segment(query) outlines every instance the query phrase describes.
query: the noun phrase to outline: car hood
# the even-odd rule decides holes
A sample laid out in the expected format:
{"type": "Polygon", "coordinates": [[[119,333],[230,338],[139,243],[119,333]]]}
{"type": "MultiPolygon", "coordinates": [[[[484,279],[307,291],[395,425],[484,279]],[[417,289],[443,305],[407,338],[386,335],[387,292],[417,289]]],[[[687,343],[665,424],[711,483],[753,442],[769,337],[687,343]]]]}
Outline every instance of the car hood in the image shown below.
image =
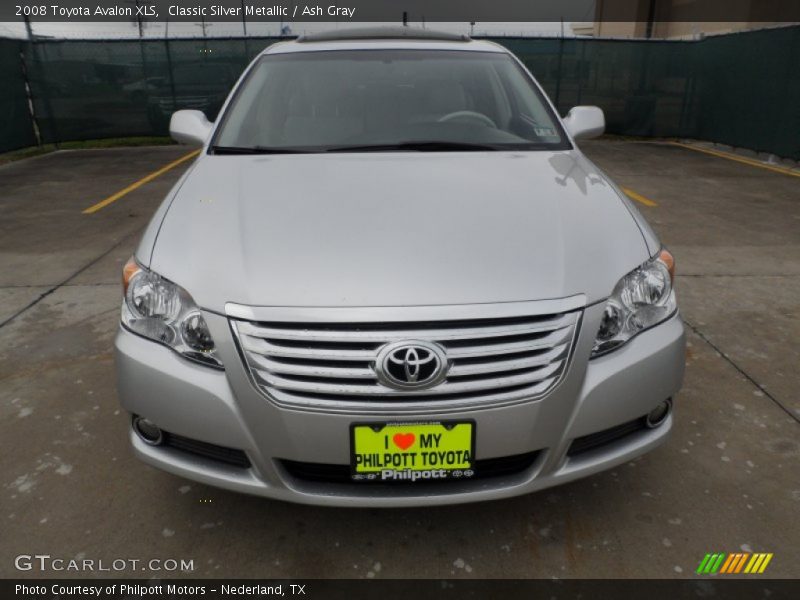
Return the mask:
{"type": "Polygon", "coordinates": [[[649,258],[646,242],[628,207],[601,173],[578,151],[538,152],[381,153],[231,156],[202,155],[177,191],[161,223],[149,266],[189,291],[202,308],[222,312],[227,302],[256,306],[394,306],[490,303],[553,299],[584,293],[588,303],[607,297],[620,277],[649,258]]]}

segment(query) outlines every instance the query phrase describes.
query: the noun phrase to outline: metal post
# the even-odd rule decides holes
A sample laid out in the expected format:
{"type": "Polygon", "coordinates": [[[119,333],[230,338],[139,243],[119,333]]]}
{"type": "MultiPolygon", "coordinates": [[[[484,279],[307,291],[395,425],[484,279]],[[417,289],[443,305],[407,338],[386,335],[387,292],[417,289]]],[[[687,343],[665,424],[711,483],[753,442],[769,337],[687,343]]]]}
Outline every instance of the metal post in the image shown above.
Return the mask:
{"type": "Polygon", "coordinates": [[[654,28],[656,5],[656,0],[650,0],[648,10],[648,16],[646,26],[645,37],[649,39],[653,36],[654,28]]]}
{"type": "Polygon", "coordinates": [[[172,99],[172,104],[173,108],[177,105],[174,79],[173,72],[173,68],[169,38],[169,23],[168,16],[166,21],[165,42],[165,47],[167,62],[169,80],[172,99]]]}
{"type": "Polygon", "coordinates": [[[148,74],[145,44],[143,37],[144,22],[142,16],[139,11],[141,0],[125,0],[126,3],[134,4],[136,8],[136,13],[135,17],[137,25],[139,42],[140,57],[143,88],[146,94],[148,90],[148,74]]]}
{"type": "Polygon", "coordinates": [[[563,51],[564,40],[563,33],[563,17],[562,19],[562,34],[559,40],[559,51],[557,65],[556,87],[555,94],[555,99],[554,103],[556,107],[556,110],[560,111],[559,103],[560,99],[560,93],[562,73],[563,51]]]}
{"type": "Polygon", "coordinates": [[[246,65],[249,60],[249,56],[248,37],[246,21],[246,12],[244,2],[244,0],[241,0],[242,19],[242,23],[244,39],[245,60],[244,62],[246,65]]]}
{"type": "MultiPolygon", "coordinates": [[[[33,59],[33,63],[37,65],[40,80],[40,84],[42,95],[42,99],[47,117],[50,132],[52,136],[52,142],[57,150],[59,147],[59,136],[57,124],[50,100],[50,96],[47,90],[48,86],[44,74],[44,62],[41,58],[36,38],[33,33],[31,24],[28,16],[23,16],[33,59]]],[[[43,135],[41,140],[44,141],[43,135]]]]}
{"type": "Polygon", "coordinates": [[[24,50],[20,49],[19,55],[21,68],[27,99],[29,113],[31,120],[32,127],[36,141],[36,145],[40,147],[43,146],[41,134],[36,115],[33,95],[29,79],[28,74],[24,50]]]}
{"type": "MultiPolygon", "coordinates": [[[[202,29],[203,41],[203,48],[204,62],[206,59],[206,55],[208,54],[207,35],[207,28],[214,24],[207,24],[203,15],[201,13],[201,24],[199,25],[202,29]]],[[[195,26],[198,26],[196,23],[195,26]]]]}
{"type": "Polygon", "coordinates": [[[586,40],[582,40],[578,43],[581,43],[581,58],[578,65],[578,89],[577,94],[576,105],[581,105],[582,94],[583,80],[583,71],[585,62],[586,44],[586,40]]]}

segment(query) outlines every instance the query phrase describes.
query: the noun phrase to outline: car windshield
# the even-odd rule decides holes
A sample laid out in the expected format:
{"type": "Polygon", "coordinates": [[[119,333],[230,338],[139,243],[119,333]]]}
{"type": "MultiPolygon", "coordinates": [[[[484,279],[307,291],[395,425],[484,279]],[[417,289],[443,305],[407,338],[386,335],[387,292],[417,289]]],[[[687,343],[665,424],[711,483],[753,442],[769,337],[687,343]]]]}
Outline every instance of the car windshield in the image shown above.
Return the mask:
{"type": "Polygon", "coordinates": [[[212,152],[296,152],[410,150],[549,150],[570,148],[558,122],[536,86],[513,58],[502,52],[407,50],[373,50],[308,51],[264,56],[253,67],[228,108],[212,145],[212,152]]]}

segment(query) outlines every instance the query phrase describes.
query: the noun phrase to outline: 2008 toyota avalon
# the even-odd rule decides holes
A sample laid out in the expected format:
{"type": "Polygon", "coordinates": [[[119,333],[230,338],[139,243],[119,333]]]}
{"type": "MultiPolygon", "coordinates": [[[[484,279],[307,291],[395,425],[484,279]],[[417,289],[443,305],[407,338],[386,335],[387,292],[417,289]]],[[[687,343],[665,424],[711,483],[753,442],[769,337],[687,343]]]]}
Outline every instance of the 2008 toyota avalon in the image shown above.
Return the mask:
{"type": "Polygon", "coordinates": [[[120,402],[132,414],[131,442],[140,459],[178,475],[223,488],[301,503],[352,506],[406,506],[471,502],[519,495],[590,475],[641,455],[664,442],[672,425],[672,408],[684,371],[684,329],[675,304],[673,258],[622,192],[579,151],[574,141],[602,134],[605,120],[598,107],[575,107],[561,120],[535,79],[510,52],[490,42],[405,28],[319,34],[269,46],[245,71],[213,125],[198,111],[178,111],[171,118],[171,134],[180,142],[201,146],[200,155],[161,204],[125,270],[121,325],[115,344],[120,402]]]}

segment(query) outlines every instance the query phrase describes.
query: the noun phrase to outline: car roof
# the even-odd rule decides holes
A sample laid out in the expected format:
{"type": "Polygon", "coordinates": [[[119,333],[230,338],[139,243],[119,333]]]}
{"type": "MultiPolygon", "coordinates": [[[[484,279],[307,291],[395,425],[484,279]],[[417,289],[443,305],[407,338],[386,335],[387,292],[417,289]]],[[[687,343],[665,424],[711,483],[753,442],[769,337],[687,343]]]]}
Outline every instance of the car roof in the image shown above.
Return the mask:
{"type": "Polygon", "coordinates": [[[462,50],[490,52],[507,52],[504,48],[492,42],[475,40],[464,34],[457,34],[410,27],[373,27],[363,28],[338,29],[302,36],[295,40],[275,43],[265,49],[261,55],[313,51],[375,49],[419,49],[442,50],[462,50]]]}

